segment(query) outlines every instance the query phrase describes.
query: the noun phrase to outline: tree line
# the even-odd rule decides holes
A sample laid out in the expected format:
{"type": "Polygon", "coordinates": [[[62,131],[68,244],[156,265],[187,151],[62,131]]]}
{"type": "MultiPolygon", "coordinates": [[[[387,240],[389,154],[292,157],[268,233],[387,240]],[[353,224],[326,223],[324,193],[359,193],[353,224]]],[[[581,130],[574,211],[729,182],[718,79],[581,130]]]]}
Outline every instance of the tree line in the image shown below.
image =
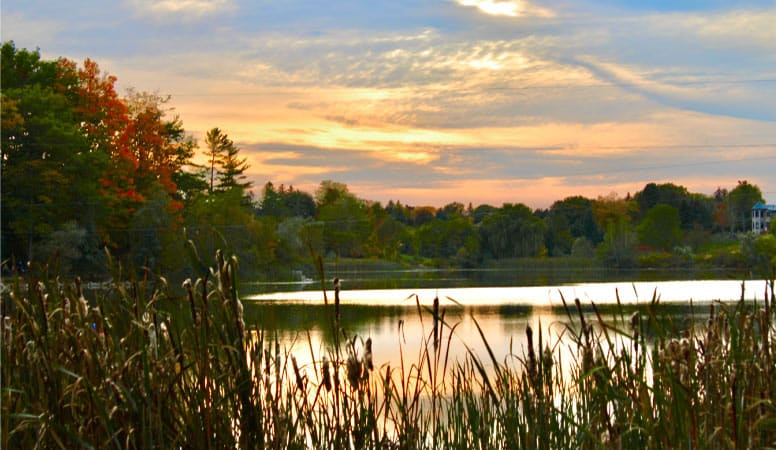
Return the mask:
{"type": "MultiPolygon", "coordinates": [[[[81,66],[66,59],[42,60],[38,51],[19,50],[10,41],[2,45],[2,254],[4,271],[23,270],[29,263],[65,274],[104,275],[110,257],[129,267],[182,276],[198,271],[198,255],[209,255],[219,248],[239,256],[242,270],[274,276],[302,263],[312,255],[345,258],[371,258],[438,265],[475,266],[491,260],[526,257],[587,257],[614,267],[637,266],[646,255],[681,263],[709,241],[751,230],[751,206],[764,199],[758,187],[743,180],[729,190],[720,188],[711,195],[692,193],[681,185],[650,183],[632,196],[570,197],[554,202],[549,208],[533,210],[518,201],[497,206],[451,203],[442,207],[404,205],[398,200],[383,204],[356,197],[344,183],[323,180],[313,194],[267,181],[257,199],[245,174],[249,164],[225,131],[212,127],[201,146],[184,129],[182,123],[161,95],[130,91],[122,97],[115,90],[116,77],[102,73],[96,63],[87,59],[81,66]],[[199,148],[207,159],[205,165],[193,162],[199,148]]],[[[751,257],[762,257],[761,244],[748,237],[751,257]]]]}

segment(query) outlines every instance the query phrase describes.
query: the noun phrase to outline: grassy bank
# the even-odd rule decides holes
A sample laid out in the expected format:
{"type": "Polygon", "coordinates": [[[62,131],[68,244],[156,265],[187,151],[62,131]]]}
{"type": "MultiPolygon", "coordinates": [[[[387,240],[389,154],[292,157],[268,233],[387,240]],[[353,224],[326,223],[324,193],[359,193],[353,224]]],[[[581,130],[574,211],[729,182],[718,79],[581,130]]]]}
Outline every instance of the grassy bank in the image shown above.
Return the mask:
{"type": "Polygon", "coordinates": [[[219,256],[205,277],[184,284],[185,297],[175,297],[160,279],[152,291],[148,278],[120,284],[87,300],[78,282],[58,283],[27,279],[28,290],[16,285],[3,301],[1,438],[3,448],[614,448],[764,448],[776,444],[776,345],[772,283],[768,302],[746,300],[709,309],[707,324],[677,333],[655,305],[629,317],[623,310],[613,323],[581,311],[592,306],[567,301],[567,331],[562,342],[546,342],[545,330],[526,330],[529,346],[510,355],[468,353],[462,361],[448,359],[456,327],[438,308],[416,307],[426,326],[420,348],[402,348],[402,365],[381,365],[366,336],[358,337],[341,328],[337,298],[326,298],[326,312],[335,340],[311,365],[302,366],[270,336],[245,325],[242,305],[235,286],[236,261],[219,256]]]}

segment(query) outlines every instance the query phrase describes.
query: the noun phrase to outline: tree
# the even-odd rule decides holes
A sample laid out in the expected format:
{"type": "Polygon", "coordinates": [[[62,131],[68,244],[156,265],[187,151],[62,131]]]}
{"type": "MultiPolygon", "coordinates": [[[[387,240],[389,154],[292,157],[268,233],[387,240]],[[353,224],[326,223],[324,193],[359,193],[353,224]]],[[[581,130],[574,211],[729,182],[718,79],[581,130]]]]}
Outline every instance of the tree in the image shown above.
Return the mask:
{"type": "Polygon", "coordinates": [[[596,244],[602,240],[603,234],[595,220],[593,212],[593,201],[580,196],[572,196],[560,201],[555,201],[548,212],[546,220],[548,227],[547,237],[546,241],[548,250],[552,255],[570,254],[575,238],[584,237],[596,244]]]}
{"type": "Polygon", "coordinates": [[[637,193],[634,197],[639,209],[639,216],[643,219],[649,210],[660,203],[675,207],[679,213],[682,230],[691,230],[698,227],[709,230],[712,226],[713,199],[701,194],[692,194],[685,187],[671,183],[660,184],[650,183],[645,186],[643,191],[637,193]]]}
{"type": "Polygon", "coordinates": [[[316,191],[317,215],[318,221],[323,223],[323,237],[326,250],[341,256],[355,257],[364,256],[366,252],[366,244],[370,234],[371,222],[365,203],[350,192],[345,184],[340,183],[329,180],[324,180],[316,191]]]}
{"type": "Polygon", "coordinates": [[[339,196],[336,200],[318,207],[318,221],[323,222],[324,226],[323,234],[326,250],[333,252],[340,256],[355,257],[365,256],[365,245],[370,234],[370,221],[365,204],[350,193],[339,196]]]}
{"type": "Polygon", "coordinates": [[[449,220],[433,219],[418,228],[417,235],[421,255],[434,258],[446,258],[452,262],[467,265],[473,264],[479,257],[480,246],[476,228],[467,218],[458,216],[449,220]]]}
{"type": "Polygon", "coordinates": [[[637,238],[631,230],[630,218],[626,215],[622,215],[614,222],[610,222],[607,226],[603,241],[598,249],[598,256],[607,265],[620,268],[631,267],[635,264],[636,258],[637,242],[637,238]]]}
{"type": "Polygon", "coordinates": [[[283,204],[289,217],[301,217],[310,218],[315,216],[316,212],[316,206],[313,197],[309,194],[299,190],[295,190],[291,186],[283,198],[283,204]]]}
{"type": "Polygon", "coordinates": [[[320,184],[315,193],[315,201],[317,206],[320,207],[328,205],[333,203],[341,197],[345,195],[351,195],[348,189],[347,185],[329,180],[323,180],[320,184]]]}
{"type": "Polygon", "coordinates": [[[96,180],[107,165],[107,154],[90,151],[90,141],[83,131],[83,117],[76,108],[77,104],[63,86],[77,83],[78,79],[70,66],[61,61],[42,61],[38,52],[18,51],[11,41],[2,45],[2,153],[0,157],[2,164],[2,218],[3,258],[14,257],[20,260],[34,259],[36,242],[46,239],[48,234],[63,228],[64,224],[74,221],[84,229],[95,230],[94,226],[88,226],[87,222],[95,220],[104,210],[96,180]]]}
{"type": "Polygon", "coordinates": [[[632,219],[635,216],[638,206],[633,200],[620,198],[616,193],[611,193],[606,196],[599,196],[591,205],[596,222],[600,229],[604,230],[608,229],[609,225],[618,222],[620,217],[627,216],[632,219]]]}
{"type": "Polygon", "coordinates": [[[658,204],[653,207],[647,212],[646,216],[636,228],[641,243],[648,246],[668,251],[681,242],[682,234],[678,209],[672,206],[664,204],[658,204]]]}
{"type": "Polygon", "coordinates": [[[741,242],[741,252],[749,268],[762,277],[768,279],[773,279],[776,275],[776,235],[768,233],[757,236],[748,233],[741,242]]]}
{"type": "Polygon", "coordinates": [[[535,216],[528,207],[522,204],[512,204],[506,203],[499,210],[485,217],[480,226],[480,233],[483,253],[486,253],[495,258],[539,256],[545,251],[544,242],[545,224],[540,218],[535,216]]]}
{"type": "Polygon", "coordinates": [[[465,213],[465,207],[462,203],[458,202],[453,202],[446,205],[440,209],[436,211],[436,217],[443,220],[450,219],[458,217],[463,217],[465,213]]]}
{"type": "Polygon", "coordinates": [[[216,168],[222,158],[226,148],[231,143],[226,134],[222,133],[219,128],[213,128],[207,132],[205,141],[206,145],[206,154],[209,158],[210,162],[210,187],[209,192],[213,193],[215,188],[216,168]]]}
{"type": "Polygon", "coordinates": [[[195,144],[185,133],[177,117],[169,118],[164,99],[156,95],[132,92],[124,99],[115,90],[116,77],[102,73],[96,62],[88,59],[80,67],[70,60],[42,61],[38,53],[16,49],[12,42],[2,46],[2,192],[3,256],[32,260],[38,242],[51,241],[47,235],[74,221],[77,229],[86,231],[85,242],[94,247],[83,254],[92,256],[97,248],[109,246],[117,257],[128,256],[133,244],[128,227],[137,211],[159,192],[163,192],[167,212],[173,215],[172,228],[180,223],[184,197],[179,181],[197,181],[182,175],[181,169],[190,164],[195,144]]]}
{"type": "Polygon", "coordinates": [[[213,128],[206,133],[206,153],[210,161],[210,193],[223,192],[237,190],[240,194],[249,199],[245,192],[253,185],[250,181],[246,181],[245,171],[250,167],[246,158],[239,158],[240,150],[229,137],[218,128],[213,128]]]}
{"type": "Polygon", "coordinates": [[[745,181],[739,181],[736,187],[730,191],[727,197],[728,208],[731,219],[731,227],[732,231],[739,231],[746,232],[752,230],[751,215],[751,208],[758,202],[765,202],[761,191],[758,186],[751,184],[745,181]]]}
{"type": "Polygon", "coordinates": [[[259,211],[261,215],[277,217],[285,217],[287,214],[284,207],[281,194],[275,189],[274,184],[270,181],[268,181],[263,188],[262,198],[259,204],[259,211]]]}
{"type": "Polygon", "coordinates": [[[247,158],[239,158],[240,149],[233,144],[230,140],[226,147],[221,160],[221,170],[219,174],[219,179],[218,190],[223,191],[236,189],[244,193],[252,187],[252,182],[248,181],[245,172],[250,166],[247,162],[247,158]]]}
{"type": "Polygon", "coordinates": [[[470,214],[475,224],[480,224],[485,217],[497,211],[500,208],[490,205],[486,204],[482,204],[473,209],[470,214]]]}
{"type": "Polygon", "coordinates": [[[272,182],[267,182],[264,187],[262,197],[258,209],[258,215],[277,217],[279,218],[292,217],[314,217],[316,212],[316,206],[312,196],[302,191],[296,190],[292,186],[286,189],[281,185],[278,191],[272,182]]]}

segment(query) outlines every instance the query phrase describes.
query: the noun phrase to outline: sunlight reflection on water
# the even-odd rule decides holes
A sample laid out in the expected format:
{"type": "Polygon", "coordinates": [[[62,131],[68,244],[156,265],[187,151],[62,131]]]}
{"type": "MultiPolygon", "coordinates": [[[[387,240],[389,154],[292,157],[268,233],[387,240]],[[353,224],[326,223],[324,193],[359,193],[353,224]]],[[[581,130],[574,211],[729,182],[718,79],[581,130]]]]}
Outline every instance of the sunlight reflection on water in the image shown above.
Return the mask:
{"type": "MultiPolygon", "coordinates": [[[[655,294],[662,305],[679,307],[670,314],[678,329],[704,320],[708,313],[708,304],[716,301],[729,302],[739,300],[742,294],[742,282],[733,280],[709,281],[629,282],[590,283],[543,287],[490,287],[427,289],[344,290],[340,292],[342,316],[340,324],[348,338],[358,336],[357,347],[362,348],[367,337],[372,338],[375,366],[399,367],[403,358],[405,365],[419,362],[422,349],[430,347],[433,332],[432,317],[428,311],[437,295],[447,324],[440,344],[451,361],[462,360],[470,351],[479,356],[487,366],[491,366],[485,340],[499,363],[511,358],[522,358],[527,351],[526,327],[530,325],[534,331],[534,346],[538,346],[540,334],[543,344],[556,345],[566,362],[573,357],[570,342],[564,341],[563,334],[569,318],[563,307],[562,294],[575,316],[574,299],[578,297],[583,305],[616,305],[618,295],[622,304],[633,307],[650,303],[655,294]],[[451,326],[455,329],[452,338],[448,341],[451,326]]],[[[277,334],[285,351],[293,353],[302,366],[311,367],[313,360],[318,361],[332,349],[331,315],[334,292],[326,292],[330,307],[325,309],[322,291],[297,291],[244,296],[246,304],[258,309],[254,325],[277,334]]],[[[763,301],[765,280],[746,281],[746,300],[763,301]]],[[[610,309],[602,314],[605,321],[624,320],[610,309]]],[[[586,315],[593,316],[594,312],[588,308],[586,315]]]]}
{"type": "MultiPolygon", "coordinates": [[[[462,305],[515,305],[538,306],[562,306],[561,294],[569,303],[578,297],[583,303],[610,304],[616,303],[618,294],[622,304],[635,304],[651,301],[653,295],[657,295],[661,302],[682,303],[694,302],[701,303],[738,300],[741,296],[743,282],[736,280],[701,280],[695,281],[631,282],[586,283],[551,286],[448,288],[346,290],[341,291],[341,304],[388,305],[406,305],[416,294],[422,304],[430,304],[438,294],[440,300],[451,299],[462,305]]],[[[323,294],[319,289],[310,291],[278,292],[245,296],[245,300],[260,301],[323,303],[323,294]]],[[[748,298],[762,297],[763,280],[751,280],[746,282],[748,298]]],[[[333,291],[326,291],[330,302],[334,297],[333,291]]],[[[342,283],[347,286],[347,279],[342,283]]]]}

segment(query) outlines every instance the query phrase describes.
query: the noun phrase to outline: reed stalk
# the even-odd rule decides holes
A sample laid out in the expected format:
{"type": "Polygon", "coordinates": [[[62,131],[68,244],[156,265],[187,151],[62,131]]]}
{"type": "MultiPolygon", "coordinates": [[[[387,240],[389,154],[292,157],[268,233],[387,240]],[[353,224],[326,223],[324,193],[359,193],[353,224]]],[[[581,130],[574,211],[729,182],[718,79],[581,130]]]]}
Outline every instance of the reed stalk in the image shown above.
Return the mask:
{"type": "Polygon", "coordinates": [[[235,277],[238,261],[217,253],[213,267],[199,279],[184,283],[184,296],[174,295],[164,279],[155,279],[147,272],[136,282],[122,283],[117,272],[113,288],[86,299],[80,282],[16,278],[3,298],[0,439],[3,448],[397,448],[767,448],[776,446],[776,428],[773,283],[767,284],[763,301],[740,300],[734,303],[710,305],[706,323],[680,327],[662,314],[659,295],[635,311],[617,303],[615,320],[605,319],[597,305],[574,301],[574,307],[565,304],[567,315],[560,338],[543,325],[526,328],[527,348],[497,356],[474,317],[486,353],[482,356],[456,336],[458,323],[448,319],[437,298],[429,308],[414,297],[424,327],[421,348],[407,348],[399,325],[400,362],[394,366],[384,363],[368,337],[349,334],[341,312],[339,284],[329,316],[334,342],[316,356],[310,336],[306,339],[313,362],[301,365],[294,355],[295,347],[246,323],[235,277]],[[452,347],[467,346],[464,358],[450,359],[452,347]]]}

